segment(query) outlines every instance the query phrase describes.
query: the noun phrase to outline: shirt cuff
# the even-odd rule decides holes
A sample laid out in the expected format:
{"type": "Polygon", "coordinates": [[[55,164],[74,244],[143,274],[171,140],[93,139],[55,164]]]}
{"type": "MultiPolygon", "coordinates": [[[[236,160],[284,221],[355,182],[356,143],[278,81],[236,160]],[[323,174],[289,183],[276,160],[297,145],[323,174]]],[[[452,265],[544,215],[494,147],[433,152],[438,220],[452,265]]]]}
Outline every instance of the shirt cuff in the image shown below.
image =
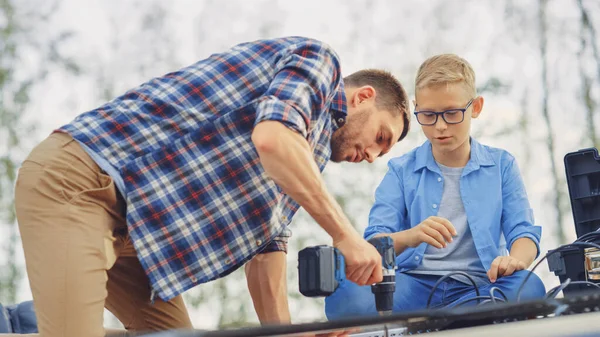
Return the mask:
{"type": "Polygon", "coordinates": [[[288,250],[288,242],[291,235],[291,230],[285,228],[282,233],[270,242],[260,253],[261,254],[269,253],[274,252],[281,251],[287,254],[288,250]]]}
{"type": "Polygon", "coordinates": [[[364,235],[363,236],[365,240],[368,240],[379,234],[391,234],[392,230],[388,227],[384,226],[369,226],[365,231],[364,235]]]}
{"type": "Polygon", "coordinates": [[[510,255],[510,251],[512,248],[513,243],[517,240],[521,238],[528,238],[533,241],[535,245],[537,250],[535,258],[537,259],[539,257],[540,253],[540,247],[539,238],[534,235],[535,234],[529,233],[523,233],[516,237],[513,241],[509,243],[508,250],[510,255]]]}
{"type": "Polygon", "coordinates": [[[308,125],[310,121],[306,119],[294,106],[289,104],[274,97],[267,97],[258,104],[255,125],[262,121],[268,120],[280,122],[299,133],[305,138],[308,136],[308,125]]]}

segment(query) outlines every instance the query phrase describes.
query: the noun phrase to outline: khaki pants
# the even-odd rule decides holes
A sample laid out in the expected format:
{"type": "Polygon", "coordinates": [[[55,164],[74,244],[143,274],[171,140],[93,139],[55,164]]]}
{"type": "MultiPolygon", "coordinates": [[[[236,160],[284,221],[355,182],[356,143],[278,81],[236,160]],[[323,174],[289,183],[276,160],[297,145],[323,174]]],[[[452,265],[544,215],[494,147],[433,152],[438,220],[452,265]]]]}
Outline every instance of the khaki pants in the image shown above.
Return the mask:
{"type": "Polygon", "coordinates": [[[129,237],[124,217],[125,204],[112,181],[70,136],[60,133],[53,133],[33,150],[20,168],[15,190],[16,212],[24,249],[27,272],[33,296],[40,334],[44,337],[97,337],[104,336],[103,313],[105,307],[115,315],[129,331],[152,331],[172,329],[190,329],[192,326],[181,295],[166,303],[157,298],[154,304],[150,303],[150,291],[149,281],[142,268],[129,237]]]}

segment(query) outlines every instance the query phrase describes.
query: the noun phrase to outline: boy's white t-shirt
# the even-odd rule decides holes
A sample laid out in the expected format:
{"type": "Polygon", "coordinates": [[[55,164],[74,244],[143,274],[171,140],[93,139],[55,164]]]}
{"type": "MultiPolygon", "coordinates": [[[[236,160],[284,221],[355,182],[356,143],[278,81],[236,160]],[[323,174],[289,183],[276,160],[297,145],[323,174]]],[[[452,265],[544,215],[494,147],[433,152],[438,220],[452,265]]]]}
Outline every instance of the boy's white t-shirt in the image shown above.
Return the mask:
{"type": "MultiPolygon", "coordinates": [[[[478,284],[489,282],[486,272],[478,255],[472,235],[468,224],[468,220],[460,193],[460,178],[463,171],[464,167],[454,168],[437,163],[441,171],[443,178],[443,192],[437,216],[448,219],[454,226],[458,235],[453,238],[453,242],[447,244],[446,248],[439,248],[429,245],[427,247],[420,266],[406,273],[438,275],[442,276],[450,272],[459,271],[465,272],[474,278],[475,282],[478,284]]],[[[469,280],[462,276],[455,274],[452,278],[465,283],[472,284],[469,280]]]]}

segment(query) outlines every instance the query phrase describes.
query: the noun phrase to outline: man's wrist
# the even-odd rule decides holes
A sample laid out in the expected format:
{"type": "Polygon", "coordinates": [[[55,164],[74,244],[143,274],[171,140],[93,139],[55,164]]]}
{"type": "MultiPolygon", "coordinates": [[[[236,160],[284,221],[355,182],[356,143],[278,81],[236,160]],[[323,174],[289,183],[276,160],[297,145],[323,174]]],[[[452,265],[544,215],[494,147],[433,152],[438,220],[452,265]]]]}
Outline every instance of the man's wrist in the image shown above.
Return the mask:
{"type": "Polygon", "coordinates": [[[348,225],[346,229],[339,228],[341,229],[335,233],[330,234],[331,237],[334,244],[336,243],[343,242],[348,240],[357,239],[362,239],[362,238],[352,227],[348,225]]]}

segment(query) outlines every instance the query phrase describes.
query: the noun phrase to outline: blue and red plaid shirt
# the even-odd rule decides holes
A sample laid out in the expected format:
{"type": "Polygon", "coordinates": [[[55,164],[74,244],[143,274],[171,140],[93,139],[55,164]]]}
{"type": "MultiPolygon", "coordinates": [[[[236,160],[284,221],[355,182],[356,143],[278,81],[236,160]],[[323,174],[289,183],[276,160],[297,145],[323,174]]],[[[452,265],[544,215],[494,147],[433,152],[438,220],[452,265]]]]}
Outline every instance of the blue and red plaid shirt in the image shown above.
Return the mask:
{"type": "Polygon", "coordinates": [[[129,232],[140,261],[148,276],[155,295],[166,301],[194,286],[230,274],[258,253],[270,251],[286,251],[290,231],[287,226],[300,206],[288,196],[265,173],[251,139],[252,130],[259,121],[277,120],[304,136],[312,148],[315,160],[322,172],[330,156],[330,140],[332,133],[346,121],[346,101],[338,56],[330,47],[320,41],[299,37],[289,37],[240,44],[223,53],[215,54],[190,66],[151,80],[98,108],[83,114],[58,130],[72,135],[114,180],[127,204],[126,216],[129,232]]]}

